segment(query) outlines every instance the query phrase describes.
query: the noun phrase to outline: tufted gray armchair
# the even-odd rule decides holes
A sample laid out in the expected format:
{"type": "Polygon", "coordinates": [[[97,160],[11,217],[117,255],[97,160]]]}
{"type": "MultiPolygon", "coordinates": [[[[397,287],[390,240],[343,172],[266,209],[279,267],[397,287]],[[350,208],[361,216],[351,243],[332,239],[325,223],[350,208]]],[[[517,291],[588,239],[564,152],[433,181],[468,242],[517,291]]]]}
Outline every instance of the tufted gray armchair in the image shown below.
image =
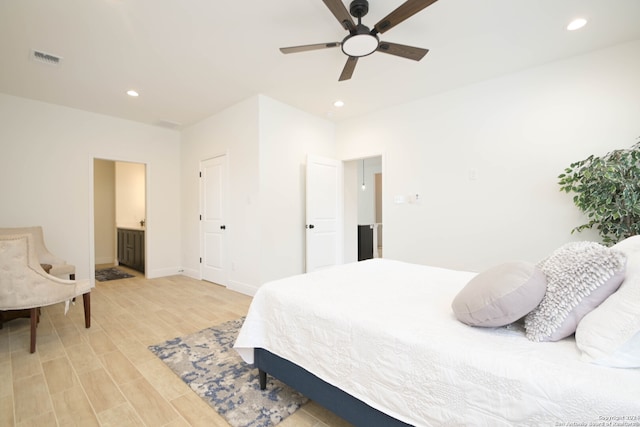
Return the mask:
{"type": "Polygon", "coordinates": [[[86,328],[90,328],[90,296],[91,286],[88,280],[77,281],[61,279],[45,272],[42,267],[36,250],[35,237],[31,234],[0,234],[0,310],[29,310],[31,332],[30,353],[35,352],[36,344],[36,329],[39,318],[39,309],[42,307],[68,301],[78,296],[83,295],[85,324],[86,328]]]}

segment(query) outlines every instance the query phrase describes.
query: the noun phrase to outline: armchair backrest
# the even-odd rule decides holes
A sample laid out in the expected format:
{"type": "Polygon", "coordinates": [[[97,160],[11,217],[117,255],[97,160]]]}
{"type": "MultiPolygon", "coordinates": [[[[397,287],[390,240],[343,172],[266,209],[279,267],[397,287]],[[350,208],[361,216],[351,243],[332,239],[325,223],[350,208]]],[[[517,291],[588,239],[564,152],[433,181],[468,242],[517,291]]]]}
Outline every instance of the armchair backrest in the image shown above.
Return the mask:
{"type": "Polygon", "coordinates": [[[51,254],[44,243],[43,230],[41,226],[29,226],[31,227],[0,228],[0,235],[7,235],[30,234],[33,236],[33,243],[38,258],[42,264],[49,264],[53,265],[60,264],[64,264],[63,260],[51,254]]]}
{"type": "Polygon", "coordinates": [[[74,281],[63,280],[47,274],[41,267],[36,251],[35,240],[33,234],[0,234],[0,310],[9,310],[38,307],[49,305],[70,299],[82,293],[78,283],[74,281]]]}

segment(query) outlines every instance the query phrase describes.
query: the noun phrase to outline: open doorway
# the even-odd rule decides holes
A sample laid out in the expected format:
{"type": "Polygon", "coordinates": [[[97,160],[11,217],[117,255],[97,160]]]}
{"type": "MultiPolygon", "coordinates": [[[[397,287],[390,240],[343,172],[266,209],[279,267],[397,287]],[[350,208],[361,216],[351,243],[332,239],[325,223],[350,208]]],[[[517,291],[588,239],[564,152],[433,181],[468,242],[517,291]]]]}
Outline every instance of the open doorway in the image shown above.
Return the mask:
{"type": "Polygon", "coordinates": [[[146,247],[145,243],[146,219],[146,165],[141,163],[127,162],[102,159],[94,159],[94,249],[96,269],[104,269],[119,265],[123,266],[127,272],[134,275],[144,274],[146,262],[146,247]]]}
{"type": "Polygon", "coordinates": [[[358,234],[358,260],[382,257],[383,240],[382,237],[383,218],[382,203],[382,156],[376,156],[362,159],[356,161],[358,165],[357,180],[357,212],[358,234]]]}

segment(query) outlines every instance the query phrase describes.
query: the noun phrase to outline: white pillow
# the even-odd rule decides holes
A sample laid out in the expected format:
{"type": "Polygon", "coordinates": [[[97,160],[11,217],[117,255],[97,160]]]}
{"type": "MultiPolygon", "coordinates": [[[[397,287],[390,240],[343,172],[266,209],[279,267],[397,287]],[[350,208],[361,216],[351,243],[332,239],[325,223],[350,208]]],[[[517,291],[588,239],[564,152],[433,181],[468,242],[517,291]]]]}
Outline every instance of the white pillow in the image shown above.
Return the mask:
{"type": "Polygon", "coordinates": [[[627,256],[626,276],[618,291],[612,295],[598,307],[582,319],[576,331],[576,344],[581,351],[583,360],[607,366],[625,368],[635,368],[640,367],[640,236],[631,236],[612,247],[622,252],[627,256]]]}
{"type": "Polygon", "coordinates": [[[540,304],[525,317],[526,337],[533,341],[557,341],[574,333],[580,320],[617,290],[624,278],[626,256],[621,252],[594,242],[571,242],[557,249],[546,259],[539,264],[547,279],[547,287],[545,295],[540,304]]]}
{"type": "Polygon", "coordinates": [[[521,261],[515,261],[498,265],[480,273],[468,282],[466,286],[458,293],[452,303],[452,308],[458,320],[471,326],[496,327],[507,325],[523,317],[539,304],[545,294],[546,280],[544,273],[532,263],[521,261]]]}

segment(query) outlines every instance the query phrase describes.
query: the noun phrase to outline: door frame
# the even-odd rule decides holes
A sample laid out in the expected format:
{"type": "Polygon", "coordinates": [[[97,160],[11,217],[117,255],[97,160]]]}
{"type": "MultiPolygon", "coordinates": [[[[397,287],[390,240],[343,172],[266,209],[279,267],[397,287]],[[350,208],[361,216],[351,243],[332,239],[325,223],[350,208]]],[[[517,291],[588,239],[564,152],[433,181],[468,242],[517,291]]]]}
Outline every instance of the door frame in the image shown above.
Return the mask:
{"type": "MultiPolygon", "coordinates": [[[[358,164],[364,159],[380,157],[382,178],[382,210],[384,213],[385,199],[384,192],[386,187],[385,183],[387,179],[385,171],[385,156],[384,152],[375,152],[354,157],[347,158],[342,160],[345,173],[344,188],[344,205],[345,209],[344,216],[345,226],[343,242],[344,242],[344,250],[343,255],[346,262],[353,262],[357,261],[357,247],[358,203],[357,199],[358,195],[361,190],[362,179],[358,174],[358,164]],[[353,200],[347,200],[348,196],[354,198],[353,200]]],[[[383,225],[381,232],[383,242],[384,242],[385,228],[383,225]]]]}
{"type": "MultiPolygon", "coordinates": [[[[153,232],[152,220],[153,216],[149,201],[151,168],[150,163],[139,159],[125,158],[115,158],[112,156],[106,156],[90,155],[88,160],[91,179],[89,184],[89,261],[91,266],[89,274],[90,286],[95,287],[95,214],[94,205],[95,201],[94,186],[95,177],[94,164],[94,159],[118,162],[143,164],[145,167],[145,230],[144,236],[145,256],[145,270],[144,274],[145,278],[149,278],[149,267],[150,259],[153,254],[150,254],[148,248],[149,234],[153,232]]],[[[116,252],[117,250],[117,241],[116,243],[116,252]]]]}

